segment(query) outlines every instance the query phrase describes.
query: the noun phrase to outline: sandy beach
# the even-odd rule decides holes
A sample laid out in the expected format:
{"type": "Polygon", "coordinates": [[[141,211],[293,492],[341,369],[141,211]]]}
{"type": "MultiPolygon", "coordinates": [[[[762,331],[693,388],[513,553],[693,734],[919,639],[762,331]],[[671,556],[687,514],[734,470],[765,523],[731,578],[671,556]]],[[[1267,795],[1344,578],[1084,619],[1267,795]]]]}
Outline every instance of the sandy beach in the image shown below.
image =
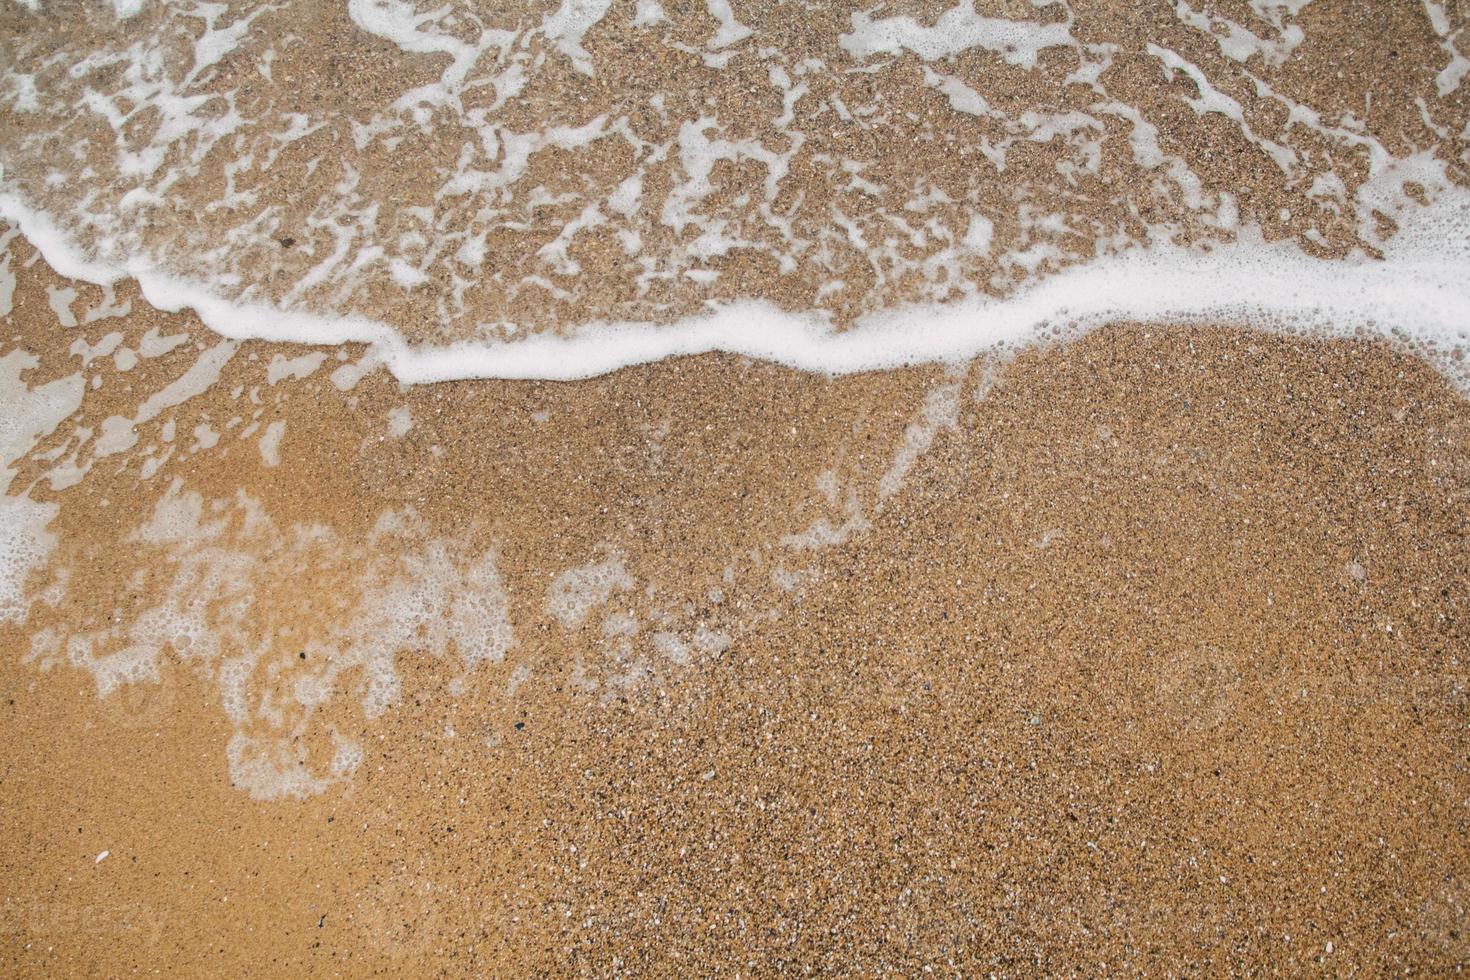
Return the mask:
{"type": "MultiPolygon", "coordinates": [[[[1470,964],[1470,419],[1463,349],[1421,323],[1438,296],[1405,277],[1403,321],[1331,330],[1246,307],[1238,318],[1068,317],[958,356],[872,370],[810,370],[722,349],[639,360],[577,380],[473,376],[406,384],[429,342],[474,365],[491,342],[561,338],[558,357],[596,356],[637,333],[592,342],[576,325],[616,319],[668,331],[720,303],[764,302],[750,329],[817,312],[841,342],[889,310],[901,339],[963,302],[1003,302],[1032,282],[1138,249],[1211,245],[1226,278],[1238,242],[1398,270],[1395,232],[1464,184],[1470,132],[1454,5],[1223,3],[1153,9],[1142,28],[1120,4],[913,5],[911,24],[863,32],[892,9],[797,12],[782,5],[617,8],[573,37],[549,4],[527,36],[456,12],[392,35],[393,4],[262,11],[190,85],[211,87],[260,129],[168,144],[179,173],[125,202],[140,122],[68,121],[43,96],[73,84],[44,54],[109,44],[88,32],[168,37],[161,11],[14,4],[0,15],[12,72],[33,71],[37,104],[5,121],[0,189],[37,209],[0,226],[0,462],[8,487],[0,501],[0,971],[15,976],[1041,975],[1456,974],[1470,964]],[[452,215],[432,186],[469,127],[561,122],[576,103],[620,144],[553,136],[531,148],[515,178],[452,215]],[[48,246],[66,239],[100,265],[125,248],[219,287],[220,304],[163,301],[165,278],[139,266],[112,281],[48,246]],[[402,344],[287,336],[300,309],[392,324],[402,344]],[[256,138],[319,94],[329,125],[262,162],[256,138]],[[389,249],[323,261],[366,212],[389,249]],[[470,253],[490,200],[529,216],[495,225],[486,259],[470,253]],[[945,78],[967,78],[986,108],[949,122],[934,107],[974,105],[945,78]],[[887,251],[874,233],[907,207],[907,243],[887,251]],[[1341,51],[1340,92],[1310,75],[1341,51]],[[743,146],[703,169],[691,145],[743,146]],[[860,105],[884,100],[892,119],[869,132],[860,105]],[[1051,85],[1047,117],[1015,121],[1051,85]],[[1043,211],[1065,225],[1042,254],[1043,211]],[[77,218],[53,238],[37,214],[77,218]],[[641,39],[651,23],[664,33],[658,60],[641,39]]],[[[137,55],[97,83],[138,94],[137,55]]],[[[503,178],[517,151],[506,129],[494,153],[503,178]]],[[[1445,254],[1463,246],[1464,227],[1444,226],[1445,254]]]]}
{"type": "MultiPolygon", "coordinates": [[[[334,727],[366,748],[354,776],[305,799],[256,802],[223,765],[234,731],[215,687],[170,656],[156,682],[100,699],[87,673],[19,655],[6,663],[6,968],[17,972],[360,973],[428,968],[459,973],[900,969],[1001,970],[1446,969],[1466,958],[1465,604],[1470,407],[1427,367],[1376,343],[1298,341],[1220,328],[1119,327],[998,363],[827,380],[720,356],[664,363],[570,386],[492,382],[398,389],[381,370],[359,381],[353,409],[321,372],[270,387],[271,418],[287,422],[275,467],[250,443],[184,464],[176,477],[229,507],[243,493],[276,528],[328,527],[339,550],[314,563],[257,553],[237,573],[279,641],[255,673],[267,688],[310,670],[328,626],[304,610],[357,599],[331,590],[383,507],[412,511],[434,537],[495,546],[506,594],[527,597],[511,650],[470,677],[445,656],[404,655],[398,704],[370,722],[350,702],[325,705],[291,740],[303,768],[329,772],[334,727]],[[618,555],[619,581],[571,627],[537,609],[565,554],[618,555]],[[625,620],[663,615],[720,631],[720,642],[661,657],[629,656],[625,620]],[[416,422],[400,439],[386,438],[374,401],[406,406],[416,422]],[[312,426],[330,427],[336,445],[355,423],[350,458],[323,460],[312,426]],[[492,445],[465,437],[464,417],[496,419],[492,445]],[[917,443],[927,443],[886,498],[884,479],[917,443]],[[789,571],[788,590],[762,582],[774,567],[789,571]]],[[[154,573],[182,560],[113,544],[173,486],[103,472],[69,494],[52,526],[74,579],[42,622],[90,623],[119,600],[146,607],[154,573]]],[[[261,345],[220,388],[257,381],[277,351],[261,345]]],[[[23,325],[38,296],[21,283],[12,317],[23,325]]],[[[26,335],[45,362],[46,329],[26,335]]]]}

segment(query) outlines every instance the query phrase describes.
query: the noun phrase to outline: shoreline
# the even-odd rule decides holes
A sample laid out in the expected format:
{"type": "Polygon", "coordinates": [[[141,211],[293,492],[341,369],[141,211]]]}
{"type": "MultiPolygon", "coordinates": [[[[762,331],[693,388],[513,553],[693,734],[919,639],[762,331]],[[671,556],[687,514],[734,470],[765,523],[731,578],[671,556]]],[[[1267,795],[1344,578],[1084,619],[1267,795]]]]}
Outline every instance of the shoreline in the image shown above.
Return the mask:
{"type": "Polygon", "coordinates": [[[0,974],[251,976],[1289,974],[1453,974],[1470,966],[1470,84],[1464,5],[1422,2],[971,0],[909,5],[550,0],[515,7],[406,0],[252,4],[0,0],[0,671],[0,974]]]}
{"type": "Polygon", "coordinates": [[[1091,331],[1119,321],[1185,327],[1224,322],[1279,333],[1331,337],[1372,333],[1417,350],[1462,385],[1470,381],[1459,376],[1470,336],[1459,312],[1470,305],[1470,290],[1460,273],[1470,254],[1436,240],[1435,231],[1470,216],[1470,194],[1444,185],[1431,205],[1412,204],[1383,254],[1326,258],[1310,255],[1289,242],[1265,242],[1259,227],[1235,229],[1240,240],[1206,249],[1153,246],[1084,262],[1008,293],[871,311],[840,329],[828,320],[755,300],[717,305],[673,323],[592,322],[545,333],[514,323],[497,327],[501,338],[443,345],[410,341],[392,325],[356,314],[333,316],[229,300],[155,269],[121,269],[88,261],[43,217],[10,194],[0,194],[0,220],[9,221],[48,265],[79,281],[134,293],[157,310],[194,316],[221,339],[331,348],[360,343],[403,384],[472,380],[580,381],[671,358],[727,353],[826,376],[965,362],[1040,343],[1073,341],[1091,331]]]}
{"type": "MultiPolygon", "coordinates": [[[[214,348],[198,323],[143,307],[56,334],[44,274],[23,264],[11,319],[38,365],[25,378],[32,391],[89,361],[80,409],[16,463],[12,487],[57,510],[27,629],[4,622],[7,739],[4,953],[9,971],[107,973],[162,966],[199,973],[666,969],[763,961],[799,968],[1202,969],[1232,964],[1445,969],[1466,961],[1466,820],[1464,615],[1470,408],[1441,375],[1380,342],[1291,338],[1223,328],[1117,326],[993,363],[823,378],[720,354],[663,362],[580,383],[467,382],[401,387],[377,367],[343,390],[332,375],[362,363],[251,341],[234,350],[211,385],[134,427],[131,446],[93,459],[71,433],[136,408],[214,348]],[[156,676],[97,698],[98,663],[155,610],[186,610],[199,599],[218,647],[159,648],[156,676]],[[440,609],[466,595],[503,596],[476,609],[479,633],[399,633],[378,607],[440,609]],[[37,632],[61,624],[95,643],[81,671],[65,650],[36,657],[37,632]],[[408,638],[391,654],[392,693],[375,716],[368,710],[384,662],[354,653],[386,634],[408,638]],[[148,335],[190,339],[120,370],[148,335]],[[54,492],[48,471],[85,473],[54,492]]],[[[77,311],[118,299],[81,290],[77,311]]]]}

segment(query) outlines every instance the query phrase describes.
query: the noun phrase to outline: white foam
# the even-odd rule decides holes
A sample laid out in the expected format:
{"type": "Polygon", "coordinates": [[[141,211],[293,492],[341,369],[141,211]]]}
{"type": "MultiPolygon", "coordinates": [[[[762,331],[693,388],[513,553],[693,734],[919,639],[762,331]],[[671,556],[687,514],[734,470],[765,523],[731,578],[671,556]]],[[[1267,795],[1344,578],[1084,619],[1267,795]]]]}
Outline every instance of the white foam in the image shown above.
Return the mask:
{"type": "Polygon", "coordinates": [[[78,322],[70,306],[78,297],[78,292],[74,288],[47,284],[48,304],[62,327],[76,327],[78,322]]]}
{"type": "Polygon", "coordinates": [[[411,410],[405,405],[390,409],[387,414],[389,435],[393,438],[402,438],[412,428],[413,422],[411,410]]]}
{"type": "Polygon", "coordinates": [[[139,343],[139,354],[145,358],[153,358],[167,353],[189,339],[189,335],[185,332],[164,337],[159,336],[158,328],[154,327],[145,332],[139,343]]]}
{"type": "Polygon", "coordinates": [[[925,78],[926,84],[937,89],[947,97],[951,107],[957,111],[980,117],[986,117],[999,115],[986,98],[969,85],[958,78],[936,72],[925,65],[925,78]]]}
{"type": "MultiPolygon", "coordinates": [[[[13,307],[13,296],[15,287],[17,283],[16,277],[11,267],[11,256],[7,249],[0,256],[0,317],[8,316],[13,307]]],[[[8,236],[0,236],[0,248],[4,245],[8,236]]]]}
{"type": "Polygon", "coordinates": [[[1433,28],[1440,37],[1442,50],[1450,59],[1436,78],[1437,90],[1441,98],[1457,91],[1470,69],[1470,59],[1460,52],[1457,42],[1464,29],[1452,30],[1450,19],[1442,4],[1433,0],[1423,0],[1424,6],[1433,28]]]}
{"type": "Polygon", "coordinates": [[[999,54],[1008,62],[1028,69],[1034,67],[1040,51],[1050,47],[1075,45],[1068,23],[1043,23],[985,17],[976,12],[972,2],[964,2],[943,13],[931,28],[924,26],[909,15],[875,19],[867,10],[851,14],[852,31],[839,37],[840,46],[859,60],[878,54],[898,55],[907,49],[927,61],[938,60],[978,46],[999,54]]]}
{"type": "Polygon", "coordinates": [[[354,24],[362,30],[393,42],[403,51],[416,54],[445,54],[455,58],[463,56],[468,46],[448,34],[433,29],[446,12],[441,9],[419,15],[413,4],[397,0],[348,0],[347,11],[354,24]]]}
{"type": "Polygon", "coordinates": [[[568,629],[580,626],[593,608],[604,602],[616,591],[632,588],[636,584],[618,555],[613,555],[605,560],[566,570],[556,577],[547,592],[546,610],[568,629]]]}
{"type": "MultiPolygon", "coordinates": [[[[22,380],[22,374],[40,363],[35,356],[17,349],[0,357],[0,450],[0,495],[8,492],[15,474],[11,467],[80,406],[85,389],[84,377],[78,373],[31,388],[22,380]]],[[[58,510],[57,504],[36,502],[24,495],[0,496],[0,621],[24,621],[30,606],[26,585],[31,573],[45,563],[55,544],[55,536],[46,529],[58,510]]]]}
{"type": "Polygon", "coordinates": [[[1198,93],[1197,97],[1185,100],[1199,116],[1218,113],[1236,122],[1245,137],[1260,147],[1271,157],[1284,174],[1290,175],[1296,167],[1298,158],[1294,150],[1256,134],[1245,118],[1245,110],[1238,101],[1217,89],[1208,79],[1200,68],[1170,49],[1150,43],[1147,47],[1148,52],[1164,64],[1166,77],[1172,81],[1177,73],[1184,73],[1194,84],[1198,93]]]}
{"type": "Polygon", "coordinates": [[[131,448],[138,441],[136,427],[151,421],[166,409],[176,406],[208,390],[218,378],[220,372],[236,351],[238,344],[225,340],[204,351],[192,366],[171,383],[148,397],[138,408],[132,417],[112,416],[102,422],[102,431],[94,445],[94,454],[98,457],[113,455],[131,448]]]}
{"type": "Polygon", "coordinates": [[[258,448],[265,466],[274,468],[280,465],[279,447],[285,431],[286,423],[280,419],[267,425],[264,432],[258,442],[258,448]]]}
{"type": "Polygon", "coordinates": [[[1267,65],[1280,66],[1302,42],[1305,37],[1303,30],[1295,24],[1282,27],[1277,40],[1266,40],[1232,20],[1195,10],[1184,0],[1175,0],[1175,14],[1181,21],[1213,38],[1224,55],[1238,62],[1245,62],[1259,54],[1267,65]]]}
{"type": "Polygon", "coordinates": [[[577,70],[589,76],[594,74],[591,56],[581,44],[584,35],[605,16],[610,5],[610,0],[563,0],[561,7],[542,22],[542,29],[546,36],[553,41],[560,52],[570,58],[577,70]]]}
{"type": "Polygon", "coordinates": [[[720,28],[714,37],[707,43],[711,49],[719,49],[737,43],[753,34],[752,29],[738,21],[728,0],[706,0],[706,6],[709,13],[720,24],[720,28]]]}
{"type": "Polygon", "coordinates": [[[267,382],[273,386],[283,380],[304,378],[315,372],[327,357],[324,352],[313,352],[293,358],[287,358],[280,354],[275,355],[267,367],[267,382]]]}
{"type": "Polygon", "coordinates": [[[1366,328],[1441,352],[1465,344],[1470,296],[1470,252],[1464,238],[1470,223],[1470,191],[1440,188],[1430,206],[1404,206],[1400,184],[1408,179],[1433,188],[1433,175],[1420,168],[1384,173],[1365,184],[1360,199],[1376,194],[1402,225],[1399,235],[1385,243],[1381,261],[1359,253],[1342,260],[1317,259],[1288,243],[1267,244],[1249,228],[1240,228],[1238,241],[1208,251],[1164,245],[1112,255],[1062,271],[1002,299],[977,297],[949,305],[902,308],[864,317],[854,327],[839,332],[817,316],[786,313],[760,302],[734,303],[670,326],[628,322],[590,324],[561,335],[537,334],[517,340],[443,346],[411,346],[388,325],[362,317],[334,317],[230,301],[139,263],[118,269],[89,262],[47,220],[12,194],[0,194],[0,217],[17,225],[59,273],[93,282],[113,282],[132,275],[150,304],[170,312],[192,308],[207,326],[226,337],[324,345],[366,341],[373,350],[349,375],[340,367],[332,378],[339,387],[350,388],[370,363],[383,363],[401,382],[420,383],[469,378],[580,379],[674,356],[726,351],[816,372],[839,374],[966,359],[996,346],[1031,339],[1047,329],[1085,329],[1118,320],[1158,322],[1207,321],[1341,333],[1366,328]]]}
{"type": "Polygon", "coordinates": [[[36,502],[26,497],[0,496],[0,622],[8,621],[21,622],[26,619],[30,606],[27,583],[32,572],[44,564],[55,545],[55,536],[46,528],[58,511],[57,504],[36,502]]]}
{"type": "Polygon", "coordinates": [[[733,645],[734,640],[728,633],[711,628],[704,624],[700,624],[696,630],[693,640],[695,647],[705,654],[714,655],[722,653],[733,645]]]}
{"type": "MultiPolygon", "coordinates": [[[[377,717],[400,697],[396,657],[407,649],[457,661],[463,674],[504,659],[515,644],[507,595],[492,552],[470,552],[459,542],[430,537],[428,525],[411,510],[385,512],[369,535],[348,539],[318,525],[279,525],[247,494],[209,501],[176,479],[127,542],[156,573],[161,590],[153,604],[128,613],[112,612],[91,623],[75,618],[64,638],[51,632],[33,637],[32,654],[43,667],[62,660],[91,673],[102,698],[126,684],[158,683],[166,650],[213,681],[225,714],[236,730],[229,752],[232,775],[256,796],[311,794],[351,772],[362,752],[343,743],[324,772],[310,772],[297,748],[320,711],[337,696],[354,695],[366,717],[377,717]],[[324,607],[314,576],[340,583],[324,607]],[[272,683],[286,664],[292,671],[289,685],[272,683]],[[311,586],[292,586],[304,574],[311,586]]],[[[0,497],[0,556],[17,523],[2,519],[27,499],[0,497]]],[[[0,616],[8,612],[5,577],[0,573],[0,616]]]]}
{"type": "Polygon", "coordinates": [[[634,17],[632,21],[633,27],[652,26],[668,19],[666,14],[658,0],[637,0],[634,17]]]}
{"type": "Polygon", "coordinates": [[[245,790],[256,800],[273,800],[287,797],[304,798],[319,793],[331,784],[328,779],[313,775],[307,767],[305,747],[299,743],[287,745],[276,739],[258,739],[237,731],[226,746],[228,768],[233,786],[245,790]]]}
{"type": "Polygon", "coordinates": [[[467,671],[485,662],[502,662],[514,643],[508,608],[508,597],[496,563],[495,555],[491,553],[470,564],[454,591],[450,614],[454,624],[451,629],[456,649],[467,671]]]}
{"type": "MultiPolygon", "coordinates": [[[[781,540],[782,546],[800,550],[816,550],[840,544],[855,535],[867,531],[870,525],[855,491],[850,488],[843,505],[843,521],[837,525],[827,517],[819,517],[804,531],[784,536],[781,540]]],[[[839,491],[834,473],[826,470],[818,479],[818,486],[827,498],[829,505],[837,505],[839,491]]]]}
{"type": "Polygon", "coordinates": [[[34,355],[18,350],[13,350],[0,357],[0,405],[5,408],[0,414],[0,492],[7,491],[12,475],[8,467],[28,452],[35,444],[80,407],[85,388],[84,377],[78,373],[31,388],[22,379],[23,373],[39,365],[39,359],[34,355]]]}
{"type": "Polygon", "coordinates": [[[900,446],[888,469],[879,481],[878,498],[880,502],[885,501],[899,490],[911,469],[928,450],[941,429],[958,426],[962,372],[952,371],[953,379],[936,387],[927,394],[919,418],[906,426],[900,446]]]}
{"type": "Polygon", "coordinates": [[[654,632],[651,638],[652,645],[657,652],[671,662],[680,665],[687,665],[690,661],[689,645],[676,634],[666,631],[654,632]]]}
{"type": "Polygon", "coordinates": [[[335,387],[340,391],[351,391],[368,373],[381,364],[380,358],[375,354],[371,352],[358,361],[342,364],[331,373],[330,379],[335,387]]]}

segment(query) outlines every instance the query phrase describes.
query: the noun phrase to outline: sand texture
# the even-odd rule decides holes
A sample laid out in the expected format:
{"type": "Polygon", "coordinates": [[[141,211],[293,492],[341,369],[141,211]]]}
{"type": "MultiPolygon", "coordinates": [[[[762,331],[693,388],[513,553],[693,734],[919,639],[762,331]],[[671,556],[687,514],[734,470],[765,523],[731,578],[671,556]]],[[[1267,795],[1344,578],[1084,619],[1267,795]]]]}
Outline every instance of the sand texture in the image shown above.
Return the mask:
{"type": "MultiPolygon", "coordinates": [[[[407,385],[384,351],[558,340],[573,360],[602,320],[677,331],[689,316],[752,301],[751,331],[819,324],[818,352],[887,312],[916,336],[963,302],[1001,302],[1112,256],[1186,248],[1202,263],[1239,245],[1371,268],[1420,214],[1441,215],[1470,180],[1470,37],[1462,4],[1363,2],[752,4],[621,3],[577,28],[593,4],[139,4],[0,5],[0,307],[0,975],[20,976],[1454,975],[1470,966],[1470,374],[1457,334],[1427,331],[1420,283],[1405,281],[1403,320],[1306,331],[1287,316],[1042,321],[1024,338],[878,371],[809,371],[722,350],[647,360],[571,382],[481,376],[407,385]],[[296,314],[377,323],[377,343],[311,334],[296,314]],[[222,306],[167,300],[160,283],[206,283],[222,306]]],[[[1431,225],[1450,257],[1464,253],[1465,226],[1431,225]]]]}

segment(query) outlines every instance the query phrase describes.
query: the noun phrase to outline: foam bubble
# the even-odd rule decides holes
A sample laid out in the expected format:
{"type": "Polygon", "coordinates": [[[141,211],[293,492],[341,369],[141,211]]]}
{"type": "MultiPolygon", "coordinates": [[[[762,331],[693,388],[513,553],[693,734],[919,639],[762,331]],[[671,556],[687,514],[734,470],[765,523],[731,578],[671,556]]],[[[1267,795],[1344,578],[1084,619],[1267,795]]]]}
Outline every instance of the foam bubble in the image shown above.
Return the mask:
{"type": "Polygon", "coordinates": [[[565,627],[570,629],[580,625],[594,607],[606,601],[614,592],[632,588],[636,583],[624,566],[621,557],[614,555],[606,560],[566,570],[556,577],[547,592],[546,610],[565,627]]]}
{"type": "Polygon", "coordinates": [[[270,467],[275,467],[280,465],[279,447],[285,432],[286,423],[280,419],[268,424],[258,442],[259,451],[265,466],[270,467]]]}
{"type": "Polygon", "coordinates": [[[963,2],[944,12],[932,27],[926,27],[910,16],[875,18],[867,10],[851,14],[851,31],[840,38],[841,46],[856,57],[864,58],[879,54],[898,55],[907,49],[927,61],[934,61],[977,47],[995,52],[1012,64],[1026,68],[1035,67],[1039,52],[1049,47],[1074,46],[1069,23],[1047,23],[986,17],[977,13],[971,2],[963,2]]]}
{"type": "Polygon", "coordinates": [[[396,406],[387,413],[388,422],[387,426],[390,437],[397,439],[406,435],[412,427],[413,423],[412,412],[407,406],[396,406]]]}
{"type": "MultiPolygon", "coordinates": [[[[350,695],[368,718],[380,716],[401,697],[397,658],[408,649],[457,663],[463,675],[504,658],[515,645],[508,599],[493,552],[473,553],[461,543],[429,536],[427,524],[411,510],[385,512],[370,533],[353,541],[315,524],[278,525],[250,495],[209,501],[176,478],[128,542],[142,552],[156,589],[139,609],[123,614],[110,609],[92,624],[75,615],[66,636],[45,630],[32,637],[32,655],[43,667],[62,661],[91,673],[102,698],[127,684],[158,683],[166,651],[214,681],[223,711],[236,730],[228,755],[235,782],[261,797],[313,794],[351,771],[361,756],[356,747],[340,745],[332,763],[312,772],[298,746],[332,700],[350,695]],[[304,574],[312,587],[297,587],[304,574]]],[[[28,524],[8,519],[0,529],[0,616],[10,610],[5,568],[22,564],[6,561],[9,538],[25,527],[43,527],[48,506],[28,524]]],[[[0,519],[30,501],[0,497],[0,519]]]]}
{"type": "Polygon", "coordinates": [[[293,358],[288,358],[280,354],[275,354],[267,367],[267,382],[273,386],[282,380],[306,378],[317,370],[326,358],[326,354],[322,352],[312,352],[293,358]]]}
{"type": "Polygon", "coordinates": [[[31,572],[44,564],[55,545],[55,536],[46,529],[57,513],[58,505],[36,502],[24,497],[0,496],[0,621],[23,622],[29,613],[30,602],[26,586],[31,572]]]}
{"type": "Polygon", "coordinates": [[[307,767],[306,749],[299,743],[287,744],[275,739],[259,739],[238,731],[231,738],[226,748],[228,769],[233,785],[248,792],[252,798],[264,801],[288,797],[303,798],[319,793],[330,784],[331,780],[313,775],[307,767]]]}
{"type": "MultiPolygon", "coordinates": [[[[0,356],[0,404],[6,409],[0,415],[0,494],[7,493],[16,473],[10,468],[79,407],[86,387],[80,373],[30,388],[21,376],[40,362],[34,355],[18,350],[0,356]]],[[[0,621],[24,621],[31,605],[26,585],[32,572],[44,564],[55,545],[55,536],[46,529],[58,511],[57,504],[35,502],[23,494],[0,496],[0,621]]]]}
{"type": "Polygon", "coordinates": [[[705,624],[700,624],[696,629],[693,639],[694,646],[706,655],[715,656],[724,652],[733,645],[734,639],[726,632],[714,629],[705,624]]]}
{"type": "Polygon", "coordinates": [[[653,634],[650,639],[656,651],[671,662],[680,665],[688,664],[690,660],[689,645],[676,634],[668,631],[660,631],[653,634]]]}

